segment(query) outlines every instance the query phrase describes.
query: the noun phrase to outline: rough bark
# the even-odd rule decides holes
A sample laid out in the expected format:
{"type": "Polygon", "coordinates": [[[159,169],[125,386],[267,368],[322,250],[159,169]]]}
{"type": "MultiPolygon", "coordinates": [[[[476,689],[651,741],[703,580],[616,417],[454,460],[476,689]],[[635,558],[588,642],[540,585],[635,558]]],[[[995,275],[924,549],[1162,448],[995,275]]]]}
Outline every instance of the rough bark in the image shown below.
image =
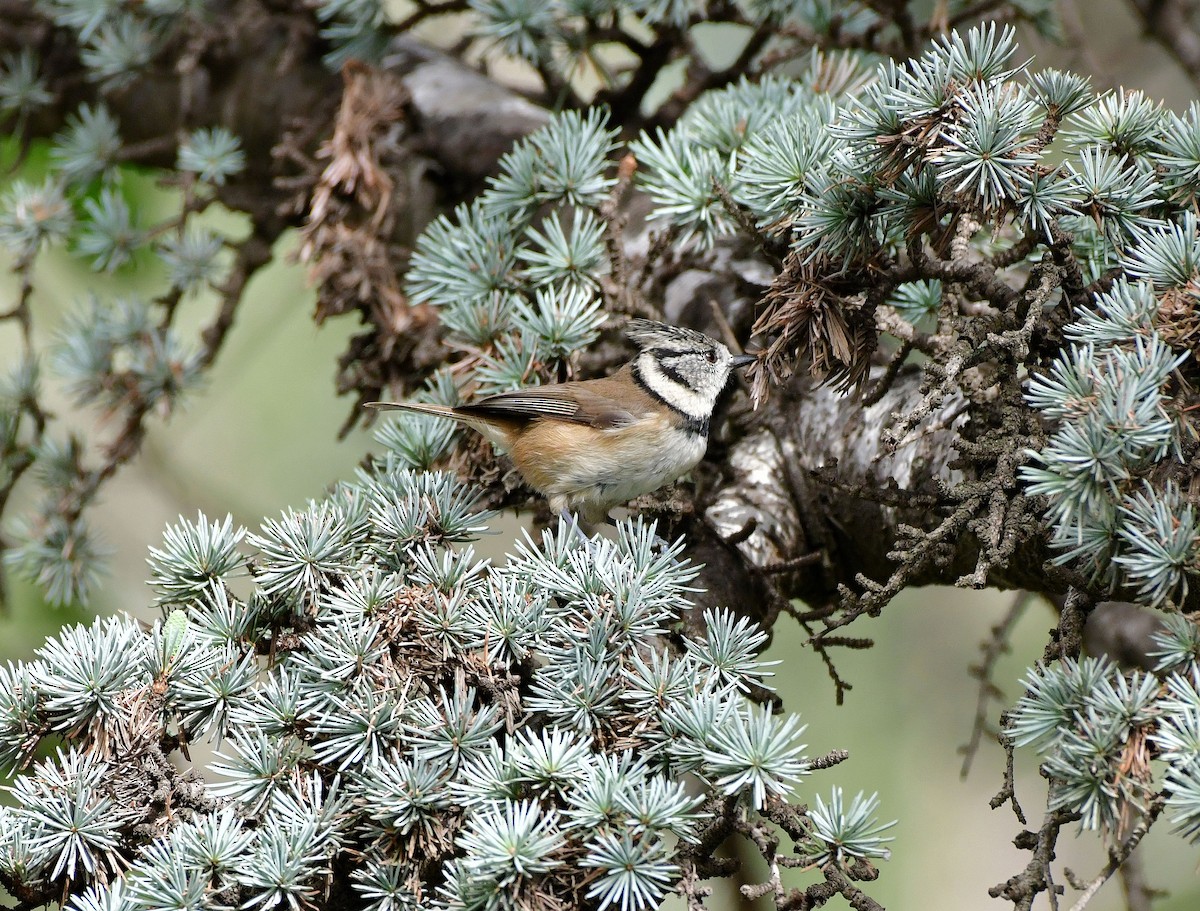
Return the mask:
{"type": "MultiPolygon", "coordinates": [[[[920,374],[914,371],[901,376],[877,403],[864,409],[857,399],[798,377],[751,419],[752,430],[729,449],[724,483],[710,497],[703,516],[721,538],[734,538],[752,522],[752,531],[735,548],[742,555],[742,581],[729,580],[736,567],[723,564],[717,572],[721,589],[744,590],[765,567],[782,597],[801,599],[815,607],[837,599],[839,584],[857,588],[860,574],[878,582],[887,579],[896,564],[888,556],[904,525],[932,531],[946,514],[945,487],[962,479],[961,472],[951,467],[957,456],[953,418],[962,403],[954,398],[935,411],[927,425],[938,429],[915,435],[911,442],[892,451],[883,434],[920,399],[920,374]],[[789,572],[774,571],[811,553],[820,557],[789,572]]],[[[1050,555],[1041,540],[1028,541],[1009,565],[993,569],[986,582],[990,586],[1055,594],[1064,586],[1042,568],[1050,555]]],[[[922,568],[908,580],[910,585],[951,584],[970,574],[979,556],[979,542],[968,533],[953,541],[942,558],[922,568]]]]}

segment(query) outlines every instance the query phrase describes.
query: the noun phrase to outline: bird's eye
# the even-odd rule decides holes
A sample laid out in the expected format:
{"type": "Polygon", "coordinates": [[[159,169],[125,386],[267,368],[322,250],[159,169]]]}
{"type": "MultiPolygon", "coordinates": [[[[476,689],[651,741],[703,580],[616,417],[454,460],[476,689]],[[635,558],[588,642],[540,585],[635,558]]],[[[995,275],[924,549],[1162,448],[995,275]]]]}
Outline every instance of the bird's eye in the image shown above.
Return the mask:
{"type": "Polygon", "coordinates": [[[710,363],[715,364],[718,360],[718,355],[715,349],[710,349],[707,354],[707,358],[710,363]]]}

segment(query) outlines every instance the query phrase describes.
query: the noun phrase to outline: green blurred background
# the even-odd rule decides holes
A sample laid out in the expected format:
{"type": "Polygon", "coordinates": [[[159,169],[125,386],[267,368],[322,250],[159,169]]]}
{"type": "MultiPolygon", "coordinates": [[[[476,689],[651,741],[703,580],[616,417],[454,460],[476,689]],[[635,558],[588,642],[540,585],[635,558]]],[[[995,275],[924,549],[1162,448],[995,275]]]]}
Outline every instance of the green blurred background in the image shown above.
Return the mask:
{"type": "MultiPolygon", "coordinates": [[[[977,644],[1004,615],[1013,595],[937,589],[907,592],[876,620],[860,619],[852,634],[876,639],[875,649],[837,655],[839,672],[855,687],[840,708],[819,657],[805,647],[803,631],[786,619],[780,622],[767,657],[781,660],[776,683],[787,708],[806,719],[810,756],[847,748],[850,760],[805,782],[799,797],[826,796],[832,784],[881,793],[881,816],[898,819],[892,858],[868,893],[889,908],[931,911],[1002,907],[985,890],[1023,869],[1029,855],[1010,844],[1020,828],[1008,807],[992,812],[987,802],[1000,786],[1004,756],[994,743],[984,743],[969,778],[961,780],[959,746],[969,738],[978,687],[966,670],[978,658],[977,644]]],[[[61,624],[85,620],[93,612],[127,611],[144,620],[154,619],[146,579],[145,551],[179,515],[232,516],[254,530],[261,519],[319,494],[332,482],[350,475],[372,443],[361,429],[339,443],[335,436],[350,404],[334,396],[335,361],[356,326],[343,319],[317,329],[310,319],[314,301],[302,268],[288,261],[296,240],[287,236],[277,249],[277,261],[256,277],[206,387],[166,423],[153,422],[142,456],[109,483],[91,519],[111,550],[109,579],[90,608],[49,609],[31,587],[10,577],[10,601],[0,620],[0,659],[24,659],[61,624]]],[[[1157,47],[1141,39],[1133,21],[1119,0],[1080,1],[1066,6],[1067,28],[1077,30],[1061,48],[1022,35],[1024,55],[1038,54],[1038,63],[1090,71],[1097,87],[1134,86],[1180,110],[1196,91],[1157,47]]],[[[91,290],[103,295],[155,288],[155,263],[143,260],[114,276],[96,275],[84,263],[61,252],[41,257],[33,302],[38,350],[43,350],[67,311],[91,290]]],[[[1200,908],[1197,853],[1159,824],[1139,849],[1151,884],[1172,893],[1155,906],[1163,911],[1200,908]]],[[[1054,618],[1048,606],[1037,602],[1028,609],[994,678],[1012,704],[1025,668],[1040,655],[1054,618]]],[[[1060,839],[1059,860],[1087,880],[1104,865],[1104,853],[1094,836],[1060,839]]],[[[1018,796],[1034,829],[1039,824],[1046,794],[1032,753],[1019,754],[1018,796]]],[[[130,174],[145,222],[171,204],[148,175],[130,174]]],[[[197,327],[211,318],[214,301],[202,296],[184,301],[181,327],[197,327]]],[[[479,549],[495,558],[504,554],[519,523],[509,518],[479,549]]],[[[19,352],[17,326],[0,322],[0,364],[19,352]]],[[[1097,911],[1125,907],[1115,878],[1088,907],[1097,911]]],[[[98,413],[70,414],[70,425],[87,435],[108,429],[98,413]]],[[[15,301],[16,283],[8,272],[0,276],[0,311],[15,301]]],[[[216,214],[220,227],[238,229],[237,219],[216,214]]],[[[38,177],[42,165],[35,156],[24,176],[38,177]]],[[[713,901],[713,908],[733,905],[730,896],[713,901]]],[[[71,413],[59,389],[58,411],[71,413]]],[[[1063,907],[1075,901],[1069,889],[1063,907]]]]}

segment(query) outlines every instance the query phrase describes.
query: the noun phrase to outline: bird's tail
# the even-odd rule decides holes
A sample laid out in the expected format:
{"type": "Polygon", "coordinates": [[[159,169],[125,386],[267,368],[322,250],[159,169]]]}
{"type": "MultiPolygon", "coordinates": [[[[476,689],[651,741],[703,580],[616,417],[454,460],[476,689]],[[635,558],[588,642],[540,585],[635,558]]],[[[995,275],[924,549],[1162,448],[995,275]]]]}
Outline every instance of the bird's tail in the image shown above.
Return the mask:
{"type": "Polygon", "coordinates": [[[498,423],[460,409],[436,404],[412,402],[371,402],[364,405],[378,410],[396,410],[429,415],[448,419],[464,425],[481,434],[502,451],[507,452],[512,444],[511,433],[498,423]]]}
{"type": "Polygon", "coordinates": [[[466,421],[466,416],[457,412],[454,408],[448,406],[428,403],[410,402],[367,402],[364,406],[382,411],[389,410],[397,410],[431,415],[461,422],[466,421]]]}

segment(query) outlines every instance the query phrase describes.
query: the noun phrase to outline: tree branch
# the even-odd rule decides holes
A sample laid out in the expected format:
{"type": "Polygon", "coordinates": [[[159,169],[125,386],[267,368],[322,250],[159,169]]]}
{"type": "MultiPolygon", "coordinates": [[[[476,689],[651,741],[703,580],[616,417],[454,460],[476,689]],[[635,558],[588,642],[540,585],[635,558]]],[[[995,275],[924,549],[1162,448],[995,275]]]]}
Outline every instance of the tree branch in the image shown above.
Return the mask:
{"type": "Polygon", "coordinates": [[[1194,19],[1198,6],[1194,0],[1128,0],[1130,6],[1141,19],[1147,34],[1163,46],[1175,59],[1195,84],[1200,85],[1200,33],[1194,19]]]}

